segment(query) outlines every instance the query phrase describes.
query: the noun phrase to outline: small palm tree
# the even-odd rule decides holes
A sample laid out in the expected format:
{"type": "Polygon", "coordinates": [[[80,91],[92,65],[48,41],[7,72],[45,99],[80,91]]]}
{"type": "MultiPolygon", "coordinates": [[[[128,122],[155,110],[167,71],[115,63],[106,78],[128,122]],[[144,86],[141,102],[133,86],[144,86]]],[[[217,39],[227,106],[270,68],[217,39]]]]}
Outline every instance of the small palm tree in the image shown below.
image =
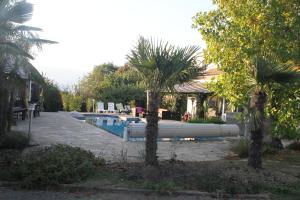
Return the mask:
{"type": "Polygon", "coordinates": [[[34,77],[37,75],[39,77],[35,68],[29,63],[29,59],[33,59],[29,52],[32,46],[36,46],[40,49],[42,44],[47,43],[55,43],[55,42],[38,38],[34,31],[40,31],[41,29],[34,27],[26,26],[23,24],[31,19],[33,10],[33,5],[23,0],[1,0],[0,3],[0,135],[5,133],[7,128],[7,120],[9,116],[8,102],[10,90],[13,85],[10,84],[15,82],[10,80],[18,76],[18,71],[26,71],[34,77]]]}
{"type": "Polygon", "coordinates": [[[187,82],[199,76],[204,71],[205,67],[200,67],[197,62],[198,54],[198,47],[194,46],[190,46],[183,48],[176,47],[160,41],[149,40],[142,37],[140,37],[136,45],[127,57],[130,65],[135,68],[145,83],[146,87],[149,91],[149,103],[147,119],[147,124],[145,132],[146,138],[146,154],[145,161],[146,165],[150,165],[154,166],[158,164],[156,151],[157,152],[158,122],[159,121],[158,114],[158,110],[162,93],[166,91],[172,91],[175,84],[187,82]]]}
{"type": "Polygon", "coordinates": [[[259,58],[254,60],[254,65],[251,66],[251,70],[253,73],[251,84],[252,83],[250,99],[251,131],[251,140],[249,152],[248,165],[254,168],[261,168],[262,166],[261,152],[263,135],[265,131],[264,129],[265,125],[265,116],[264,112],[267,101],[267,95],[271,88],[271,84],[283,84],[299,82],[300,80],[300,73],[294,68],[290,66],[280,66],[273,64],[269,62],[263,58],[259,58]]]}

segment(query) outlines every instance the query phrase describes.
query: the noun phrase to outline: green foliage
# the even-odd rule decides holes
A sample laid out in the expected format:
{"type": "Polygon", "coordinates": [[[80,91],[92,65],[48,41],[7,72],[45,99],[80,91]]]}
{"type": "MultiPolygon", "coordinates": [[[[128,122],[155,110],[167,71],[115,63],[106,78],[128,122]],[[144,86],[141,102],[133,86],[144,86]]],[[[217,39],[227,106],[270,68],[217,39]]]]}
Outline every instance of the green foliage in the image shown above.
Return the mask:
{"type": "Polygon", "coordinates": [[[57,145],[53,146],[36,150],[33,150],[24,154],[21,158],[17,160],[14,166],[12,166],[11,173],[12,178],[17,180],[22,181],[24,187],[37,187],[54,186],[58,184],[67,184],[77,182],[84,180],[92,175],[96,173],[96,167],[104,165],[104,161],[96,158],[92,153],[84,150],[77,147],[73,147],[65,145],[57,145]]]}
{"type": "MultiPolygon", "coordinates": [[[[86,101],[86,106],[87,112],[92,112],[93,111],[93,100],[91,98],[87,98],[86,101]]],[[[95,105],[94,106],[96,109],[96,105],[95,105]]],[[[95,101],[94,104],[97,104],[96,103],[95,101]]]]}
{"type": "Polygon", "coordinates": [[[195,118],[188,120],[188,123],[206,123],[221,124],[225,124],[225,122],[221,119],[218,117],[210,117],[206,118],[195,118]]]}
{"type": "Polygon", "coordinates": [[[92,101],[89,99],[87,99],[85,103],[84,100],[82,96],[78,94],[75,94],[69,91],[62,91],[61,93],[63,105],[63,110],[68,111],[82,111],[86,112],[87,106],[91,106],[89,101],[92,101]],[[88,104],[86,103],[87,101],[88,103],[88,104]],[[84,105],[84,109],[83,107],[84,105]]]}
{"type": "Polygon", "coordinates": [[[70,94],[69,99],[70,97],[69,111],[81,111],[81,105],[82,107],[83,100],[82,96],[70,94]]]}
{"type": "Polygon", "coordinates": [[[43,92],[44,101],[43,102],[44,110],[47,112],[56,112],[63,109],[63,105],[62,98],[60,91],[57,85],[52,81],[47,78],[45,78],[45,82],[43,92]]]}
{"type": "Polygon", "coordinates": [[[70,93],[66,91],[62,91],[61,94],[63,105],[63,110],[66,111],[71,111],[70,106],[71,102],[71,98],[72,98],[70,94],[68,94],[70,93]]]}
{"type": "Polygon", "coordinates": [[[172,112],[175,112],[177,108],[176,106],[177,100],[176,95],[166,95],[164,96],[163,97],[161,103],[161,107],[166,109],[172,112]]]}
{"type": "Polygon", "coordinates": [[[299,110],[300,96],[300,89],[299,85],[289,84],[290,85],[282,86],[276,85],[272,85],[272,90],[269,94],[270,101],[269,102],[266,110],[269,115],[273,117],[275,121],[272,125],[272,134],[278,137],[288,139],[300,139],[300,131],[297,127],[299,126],[300,122],[300,114],[299,110]]]}
{"type": "Polygon", "coordinates": [[[137,71],[139,76],[141,76],[144,83],[147,89],[156,94],[168,90],[173,91],[175,84],[187,82],[197,77],[202,74],[206,66],[200,66],[197,61],[199,48],[196,46],[188,46],[184,48],[176,47],[162,41],[156,41],[147,39],[143,37],[140,37],[135,47],[131,51],[127,58],[129,62],[130,66],[134,67],[137,71]]]}
{"type": "Polygon", "coordinates": [[[79,82],[78,87],[78,91],[75,91],[76,94],[80,94],[83,98],[84,99],[90,98],[95,99],[99,99],[98,95],[98,89],[101,88],[102,82],[104,81],[105,77],[116,72],[118,68],[117,66],[116,66],[112,63],[105,63],[94,67],[93,71],[86,76],[79,82]]]}
{"type": "MultiPolygon", "coordinates": [[[[297,101],[299,104],[299,86],[294,85],[300,77],[294,77],[295,71],[300,63],[300,44],[299,40],[300,26],[300,3],[296,0],[288,1],[284,0],[272,1],[262,1],[252,0],[248,1],[220,0],[213,1],[218,6],[214,11],[198,13],[194,18],[194,27],[198,29],[207,45],[204,55],[207,63],[215,63],[223,73],[218,79],[210,84],[210,90],[221,96],[226,97],[233,106],[243,105],[247,107],[251,92],[261,90],[265,92],[269,95],[267,112],[274,120],[273,133],[277,136],[288,138],[296,138],[300,135],[295,131],[300,121],[297,110],[297,101]],[[290,83],[284,90],[286,92],[278,92],[278,85],[269,83],[290,83]],[[264,58],[259,60],[255,58],[264,58]]],[[[279,91],[283,90],[282,86],[279,91]]]]}
{"type": "Polygon", "coordinates": [[[24,133],[13,131],[11,132],[9,132],[2,136],[1,135],[0,142],[0,149],[23,149],[28,146],[28,139],[24,134],[24,133]]]}
{"type": "MultiPolygon", "coordinates": [[[[250,141],[246,139],[240,139],[234,144],[233,145],[231,149],[234,153],[239,154],[237,155],[241,158],[247,158],[249,155],[249,151],[250,141]]],[[[267,143],[263,143],[262,148],[262,155],[274,155],[279,153],[279,149],[276,148],[271,145],[272,144],[267,143]]]]}
{"type": "Polygon", "coordinates": [[[173,181],[164,180],[162,181],[157,182],[149,181],[145,181],[143,185],[144,188],[154,190],[160,192],[169,192],[176,191],[178,189],[178,185],[173,181]]]}
{"type": "Polygon", "coordinates": [[[249,155],[249,144],[250,144],[249,140],[245,139],[240,139],[242,140],[238,140],[233,146],[231,150],[235,153],[241,158],[247,158],[249,155]]]}
{"type": "Polygon", "coordinates": [[[291,150],[300,151],[300,142],[298,141],[296,141],[292,143],[287,146],[286,148],[291,150]]]}
{"type": "MultiPolygon", "coordinates": [[[[93,71],[82,79],[73,93],[74,96],[81,96],[82,102],[86,102],[87,110],[90,111],[92,107],[91,99],[95,99],[95,102],[100,101],[107,103],[108,102],[123,103],[124,105],[128,104],[134,100],[136,104],[143,105],[144,107],[146,98],[145,87],[141,81],[141,77],[137,76],[136,71],[132,68],[127,66],[121,67],[117,67],[111,63],[107,63],[109,64],[104,64],[94,67],[93,71]]],[[[77,102],[78,99],[72,97],[68,97],[72,100],[77,102]]],[[[66,98],[66,102],[70,99],[66,98]]],[[[71,95],[70,91],[69,94],[71,95]]]]}

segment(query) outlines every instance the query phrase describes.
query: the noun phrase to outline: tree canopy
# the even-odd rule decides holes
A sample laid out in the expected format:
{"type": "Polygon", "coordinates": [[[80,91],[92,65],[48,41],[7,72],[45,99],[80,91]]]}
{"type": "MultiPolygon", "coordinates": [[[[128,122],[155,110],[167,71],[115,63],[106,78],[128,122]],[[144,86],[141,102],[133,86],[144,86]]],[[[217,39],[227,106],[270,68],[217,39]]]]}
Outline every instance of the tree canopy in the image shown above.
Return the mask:
{"type": "MultiPolygon", "coordinates": [[[[207,63],[213,63],[219,67],[223,72],[216,82],[213,82],[210,87],[216,93],[227,98],[232,105],[246,105],[249,100],[249,93],[253,84],[253,74],[252,67],[254,58],[263,58],[272,64],[272,66],[291,66],[297,69],[300,63],[300,2],[297,0],[242,0],[238,1],[230,0],[214,0],[213,2],[217,5],[217,9],[209,12],[200,12],[194,18],[194,27],[198,29],[207,45],[204,55],[207,63]]],[[[270,84],[270,92],[267,110],[269,115],[276,115],[275,118],[280,125],[279,127],[291,120],[295,124],[299,123],[300,118],[294,114],[299,96],[291,100],[287,100],[287,96],[274,92],[280,88],[288,90],[286,94],[291,94],[298,95],[299,87],[290,86],[294,84],[289,82],[289,86],[279,86],[276,84],[270,84]],[[280,110],[280,102],[283,103],[289,102],[289,106],[288,117],[284,117],[288,112],[276,112],[273,110],[280,110]],[[278,102],[271,105],[272,100],[278,102]]]]}

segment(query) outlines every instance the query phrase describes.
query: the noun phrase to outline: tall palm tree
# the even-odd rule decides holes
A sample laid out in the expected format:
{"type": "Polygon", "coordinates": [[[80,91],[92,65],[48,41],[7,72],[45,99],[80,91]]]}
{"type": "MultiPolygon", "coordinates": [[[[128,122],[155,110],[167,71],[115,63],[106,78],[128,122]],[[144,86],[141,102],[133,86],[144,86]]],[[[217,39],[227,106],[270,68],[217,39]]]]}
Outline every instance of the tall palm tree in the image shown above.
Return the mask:
{"type": "Polygon", "coordinates": [[[205,67],[200,67],[197,62],[199,48],[195,46],[190,46],[183,48],[176,47],[162,41],[157,41],[145,39],[144,37],[140,37],[136,45],[127,57],[130,65],[135,68],[145,83],[146,87],[149,91],[149,104],[147,118],[147,125],[145,130],[146,140],[146,156],[145,161],[146,165],[150,165],[154,166],[158,164],[157,154],[158,120],[159,122],[158,114],[158,110],[162,93],[163,92],[172,90],[175,84],[187,82],[199,76],[204,71],[205,67]]]}
{"type": "Polygon", "coordinates": [[[37,46],[39,49],[43,43],[56,43],[51,41],[40,39],[34,32],[42,30],[41,29],[24,25],[24,23],[31,19],[33,11],[33,5],[23,0],[0,0],[0,135],[5,133],[7,128],[7,122],[9,110],[8,107],[9,91],[12,81],[9,81],[18,75],[17,71],[28,71],[31,73],[36,75],[36,69],[29,63],[29,59],[33,59],[29,52],[32,46],[37,46]],[[22,63],[18,61],[22,59],[22,63]]]}
{"type": "Polygon", "coordinates": [[[263,58],[256,58],[253,63],[255,63],[251,66],[252,76],[252,84],[250,96],[251,134],[251,141],[249,151],[248,165],[254,168],[262,168],[261,150],[262,146],[262,141],[265,130],[265,114],[264,112],[267,101],[267,96],[268,92],[272,89],[272,84],[284,84],[291,83],[300,82],[300,73],[296,69],[291,66],[280,66],[272,63],[263,58]]]}

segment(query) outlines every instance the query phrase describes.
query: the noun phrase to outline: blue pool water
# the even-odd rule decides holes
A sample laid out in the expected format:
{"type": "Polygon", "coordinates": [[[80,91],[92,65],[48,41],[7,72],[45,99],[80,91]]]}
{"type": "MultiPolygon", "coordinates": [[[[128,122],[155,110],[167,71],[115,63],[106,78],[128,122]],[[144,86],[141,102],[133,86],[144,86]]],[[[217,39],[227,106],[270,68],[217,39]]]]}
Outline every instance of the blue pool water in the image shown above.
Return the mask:
{"type": "Polygon", "coordinates": [[[124,129],[128,123],[133,122],[131,121],[139,122],[139,119],[133,118],[128,118],[127,121],[121,120],[118,116],[106,115],[100,115],[98,116],[86,116],[85,118],[86,122],[87,122],[94,125],[111,133],[120,137],[123,137],[124,129]]]}

